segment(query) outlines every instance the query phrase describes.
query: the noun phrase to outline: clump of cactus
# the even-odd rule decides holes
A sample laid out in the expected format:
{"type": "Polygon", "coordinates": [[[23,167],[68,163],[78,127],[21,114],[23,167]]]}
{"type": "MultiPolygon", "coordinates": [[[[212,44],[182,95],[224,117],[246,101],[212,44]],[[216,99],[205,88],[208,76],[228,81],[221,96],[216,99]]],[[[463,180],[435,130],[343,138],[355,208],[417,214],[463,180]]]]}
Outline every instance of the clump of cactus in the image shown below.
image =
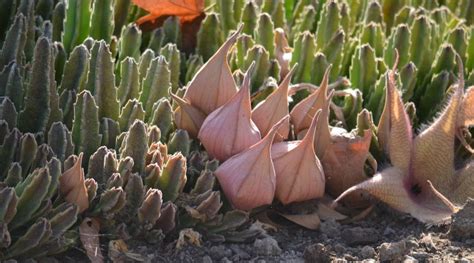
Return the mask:
{"type": "Polygon", "coordinates": [[[80,223],[92,218],[111,239],[141,238],[154,244],[187,228],[193,228],[212,240],[245,241],[260,236],[261,230],[249,228],[249,211],[261,206],[275,204],[289,205],[328,194],[349,208],[365,208],[369,202],[353,192],[364,190],[398,210],[409,213],[423,222],[438,223],[446,220],[467,198],[474,197],[471,130],[474,120],[474,91],[467,86],[474,84],[474,4],[469,1],[438,0],[434,1],[271,0],[194,1],[196,5],[184,12],[168,1],[122,0],[118,1],[64,0],[39,1],[21,0],[2,3],[0,32],[0,260],[48,257],[79,244],[80,223]],[[396,189],[396,196],[385,193],[388,185],[396,189]],[[417,137],[411,128],[422,128],[417,137]],[[381,171],[377,164],[391,164],[381,171]]]}

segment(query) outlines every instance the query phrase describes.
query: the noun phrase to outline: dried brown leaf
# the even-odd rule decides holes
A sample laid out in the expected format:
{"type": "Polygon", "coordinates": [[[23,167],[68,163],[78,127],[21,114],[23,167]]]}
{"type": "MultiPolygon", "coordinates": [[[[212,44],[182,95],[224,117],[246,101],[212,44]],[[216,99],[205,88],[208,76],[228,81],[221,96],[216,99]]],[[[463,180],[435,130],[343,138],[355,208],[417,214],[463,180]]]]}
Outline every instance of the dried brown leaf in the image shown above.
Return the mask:
{"type": "Polygon", "coordinates": [[[290,214],[286,214],[280,213],[281,216],[294,223],[311,230],[315,230],[319,228],[321,223],[317,212],[314,213],[308,214],[298,214],[294,215],[290,214]]]}
{"type": "Polygon", "coordinates": [[[133,3],[145,10],[149,12],[149,14],[137,20],[137,24],[141,24],[146,22],[155,20],[160,17],[165,16],[179,16],[181,23],[185,22],[190,21],[201,15],[204,11],[204,0],[133,0],[133,3]]]}
{"type": "Polygon", "coordinates": [[[99,233],[100,229],[100,224],[98,220],[94,218],[85,218],[81,224],[79,228],[80,238],[82,244],[86,251],[88,257],[92,263],[100,263],[104,262],[104,258],[100,249],[99,233]]]}
{"type": "Polygon", "coordinates": [[[320,219],[324,221],[329,220],[334,220],[338,221],[347,219],[347,216],[344,215],[338,212],[332,208],[324,204],[320,203],[318,203],[317,208],[317,215],[318,213],[320,219]]]}

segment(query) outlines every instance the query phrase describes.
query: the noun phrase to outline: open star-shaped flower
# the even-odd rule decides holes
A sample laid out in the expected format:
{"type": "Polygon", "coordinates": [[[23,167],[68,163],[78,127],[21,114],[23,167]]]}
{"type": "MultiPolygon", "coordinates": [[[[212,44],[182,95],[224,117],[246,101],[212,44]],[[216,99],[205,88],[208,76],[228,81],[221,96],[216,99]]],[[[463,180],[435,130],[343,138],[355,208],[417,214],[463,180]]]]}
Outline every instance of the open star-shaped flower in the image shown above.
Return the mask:
{"type": "Polygon", "coordinates": [[[459,82],[453,88],[452,94],[446,107],[434,122],[414,138],[411,125],[398,91],[395,86],[395,68],[388,73],[385,106],[378,128],[378,137],[384,151],[390,160],[391,166],[381,171],[369,179],[348,189],[338,197],[337,202],[352,192],[360,189],[365,190],[378,199],[386,203],[397,210],[408,213],[424,223],[438,223],[448,220],[453,212],[457,211],[457,205],[463,204],[467,198],[474,196],[474,162],[472,158],[460,161],[456,159],[455,150],[457,138],[460,138],[459,131],[474,124],[474,86],[464,91],[464,83],[462,62],[458,58],[459,68],[459,82]]]}

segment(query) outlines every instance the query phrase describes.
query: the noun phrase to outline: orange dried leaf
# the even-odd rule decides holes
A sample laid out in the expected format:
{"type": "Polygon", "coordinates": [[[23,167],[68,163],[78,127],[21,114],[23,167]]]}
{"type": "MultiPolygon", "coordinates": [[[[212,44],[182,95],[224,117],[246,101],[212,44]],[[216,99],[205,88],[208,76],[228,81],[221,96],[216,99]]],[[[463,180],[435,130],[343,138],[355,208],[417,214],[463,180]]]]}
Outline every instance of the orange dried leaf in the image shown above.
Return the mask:
{"type": "Polygon", "coordinates": [[[181,23],[185,22],[190,21],[201,15],[204,11],[204,0],[133,0],[133,3],[143,9],[149,12],[149,14],[137,20],[137,24],[142,24],[146,22],[153,21],[162,16],[179,16],[181,23]]]}
{"type": "Polygon", "coordinates": [[[88,257],[92,263],[100,263],[104,262],[104,258],[101,251],[100,247],[99,234],[100,226],[99,221],[93,218],[85,218],[79,227],[80,239],[83,246],[86,251],[88,257]]]}

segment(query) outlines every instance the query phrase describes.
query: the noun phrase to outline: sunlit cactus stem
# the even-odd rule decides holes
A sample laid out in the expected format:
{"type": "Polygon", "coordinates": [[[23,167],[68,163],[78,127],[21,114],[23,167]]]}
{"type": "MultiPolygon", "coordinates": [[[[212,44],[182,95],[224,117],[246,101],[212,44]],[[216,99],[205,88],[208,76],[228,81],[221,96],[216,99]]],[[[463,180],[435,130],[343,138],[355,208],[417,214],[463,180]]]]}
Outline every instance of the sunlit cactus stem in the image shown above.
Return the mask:
{"type": "Polygon", "coordinates": [[[91,13],[90,30],[89,35],[96,40],[104,40],[108,43],[110,42],[111,38],[114,28],[114,19],[113,21],[114,13],[114,0],[104,0],[100,1],[93,1],[92,14],[91,13]]]}
{"type": "Polygon", "coordinates": [[[62,36],[62,40],[66,51],[69,53],[76,46],[81,43],[86,39],[89,34],[90,26],[91,8],[91,0],[71,0],[66,3],[66,17],[64,21],[64,31],[62,36]]]}
{"type": "Polygon", "coordinates": [[[78,95],[76,103],[74,105],[74,120],[72,128],[72,137],[75,148],[75,153],[83,152],[85,163],[99,146],[101,141],[101,136],[99,133],[99,111],[94,99],[89,91],[84,91],[79,94],[78,95]]]}

